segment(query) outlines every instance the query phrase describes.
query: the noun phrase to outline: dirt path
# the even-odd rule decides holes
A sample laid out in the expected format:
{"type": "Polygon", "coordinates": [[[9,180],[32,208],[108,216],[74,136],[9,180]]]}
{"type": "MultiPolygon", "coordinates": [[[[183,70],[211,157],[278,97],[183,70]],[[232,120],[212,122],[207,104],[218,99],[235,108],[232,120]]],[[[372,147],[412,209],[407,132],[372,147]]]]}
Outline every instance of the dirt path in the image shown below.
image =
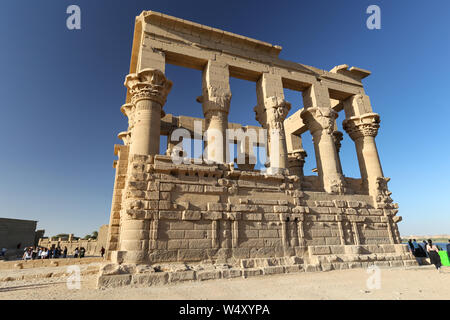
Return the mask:
{"type": "Polygon", "coordinates": [[[303,273],[266,276],[244,279],[219,280],[202,282],[190,282],[172,285],[146,288],[120,288],[104,290],[95,290],[95,276],[83,276],[80,290],[68,290],[65,278],[38,279],[31,281],[13,281],[0,283],[0,299],[182,299],[328,299],[450,299],[450,268],[444,268],[443,272],[439,273],[431,267],[423,267],[412,269],[380,269],[381,289],[369,289],[365,284],[371,275],[362,269],[312,273],[303,273]]]}

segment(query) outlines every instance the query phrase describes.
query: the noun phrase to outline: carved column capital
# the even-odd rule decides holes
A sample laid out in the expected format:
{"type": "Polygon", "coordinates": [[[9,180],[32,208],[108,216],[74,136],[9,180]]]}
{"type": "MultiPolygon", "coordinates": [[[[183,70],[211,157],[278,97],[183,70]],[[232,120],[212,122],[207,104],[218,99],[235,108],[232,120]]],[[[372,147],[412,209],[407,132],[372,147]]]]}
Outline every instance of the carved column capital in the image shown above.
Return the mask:
{"type": "Polygon", "coordinates": [[[210,116],[219,116],[219,113],[224,113],[222,114],[228,115],[230,107],[231,97],[232,97],[231,93],[227,94],[209,97],[209,98],[204,95],[197,98],[197,102],[202,103],[203,112],[205,117],[206,118],[210,116]]]}
{"type": "Polygon", "coordinates": [[[264,100],[264,105],[258,105],[254,108],[256,120],[265,128],[274,129],[283,129],[283,124],[285,119],[291,108],[291,103],[290,103],[283,99],[278,97],[271,97],[264,100]]]}
{"type": "Polygon", "coordinates": [[[118,138],[123,141],[123,142],[125,146],[129,146],[131,142],[131,132],[129,131],[125,131],[127,132],[122,132],[118,134],[118,138]]]}
{"type": "Polygon", "coordinates": [[[343,139],[343,133],[339,131],[334,131],[332,134],[333,140],[335,144],[336,148],[336,150],[339,154],[341,146],[341,142],[343,139]]]}
{"type": "Polygon", "coordinates": [[[375,113],[368,113],[370,114],[365,114],[361,116],[350,117],[350,118],[343,121],[343,127],[344,129],[354,141],[362,137],[369,136],[376,137],[378,132],[379,127],[380,119],[379,115],[375,113]]]}
{"type": "Polygon", "coordinates": [[[305,158],[307,157],[307,152],[303,149],[298,149],[297,150],[293,150],[293,151],[288,153],[288,157],[289,167],[293,167],[298,166],[304,167],[303,166],[305,162],[305,158]]]}
{"type": "Polygon", "coordinates": [[[330,108],[314,107],[309,108],[305,109],[301,112],[300,116],[306,124],[313,135],[318,131],[331,135],[334,131],[334,126],[335,120],[338,116],[337,112],[336,112],[330,108]]]}
{"type": "Polygon", "coordinates": [[[130,131],[134,126],[134,117],[135,105],[131,103],[127,103],[127,104],[122,105],[121,109],[120,109],[123,114],[128,118],[128,126],[129,124],[128,130],[130,131]]]}
{"type": "Polygon", "coordinates": [[[171,81],[167,79],[162,71],[155,69],[147,68],[137,73],[129,74],[126,78],[124,85],[128,88],[131,95],[131,102],[134,104],[141,100],[151,100],[155,101],[161,105],[161,108],[165,103],[168,95],[173,85],[171,81]]]}

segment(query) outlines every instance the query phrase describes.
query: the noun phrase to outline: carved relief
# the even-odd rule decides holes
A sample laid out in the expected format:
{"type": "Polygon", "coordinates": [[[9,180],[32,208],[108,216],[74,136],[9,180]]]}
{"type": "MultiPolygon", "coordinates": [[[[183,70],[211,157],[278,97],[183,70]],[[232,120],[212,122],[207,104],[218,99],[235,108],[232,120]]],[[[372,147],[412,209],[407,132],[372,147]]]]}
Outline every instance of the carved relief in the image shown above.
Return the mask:
{"type": "Polygon", "coordinates": [[[390,178],[384,177],[377,177],[376,180],[376,190],[377,192],[376,197],[376,201],[378,205],[378,206],[387,205],[391,204],[393,201],[391,197],[389,196],[393,193],[388,190],[388,188],[387,184],[390,180],[390,178]]]}

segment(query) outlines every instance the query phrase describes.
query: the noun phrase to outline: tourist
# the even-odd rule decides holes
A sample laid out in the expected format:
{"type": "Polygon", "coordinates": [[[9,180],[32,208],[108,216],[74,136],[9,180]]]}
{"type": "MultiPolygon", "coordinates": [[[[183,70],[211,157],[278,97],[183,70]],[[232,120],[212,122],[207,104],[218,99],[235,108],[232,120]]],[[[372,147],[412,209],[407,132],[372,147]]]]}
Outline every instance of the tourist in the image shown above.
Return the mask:
{"type": "Polygon", "coordinates": [[[80,252],[80,258],[83,258],[85,255],[85,248],[83,247],[81,247],[80,252]]]}
{"type": "Polygon", "coordinates": [[[419,245],[416,240],[417,239],[413,239],[413,242],[412,242],[414,250],[414,254],[417,258],[418,257],[420,256],[419,245]]]}
{"type": "Polygon", "coordinates": [[[450,239],[447,241],[449,242],[446,247],[447,250],[447,254],[450,261],[450,239]]]}
{"type": "Polygon", "coordinates": [[[427,243],[424,239],[423,244],[423,248],[425,252],[427,258],[428,257],[429,257],[427,249],[427,243]]]}
{"type": "Polygon", "coordinates": [[[23,259],[24,260],[31,260],[32,258],[32,251],[31,249],[27,249],[24,254],[23,259]]]}
{"type": "Polygon", "coordinates": [[[37,254],[37,258],[40,259],[41,259],[42,253],[42,249],[40,246],[37,254]]]}
{"type": "MultiPolygon", "coordinates": [[[[100,251],[101,253],[101,257],[103,258],[105,253],[105,249],[103,246],[100,251]]],[[[450,245],[449,243],[448,248],[450,245]]],[[[450,240],[449,241],[450,243],[450,240]]]]}
{"type": "Polygon", "coordinates": [[[415,253],[414,246],[411,239],[409,239],[408,242],[409,247],[412,254],[415,256],[415,253]]]}
{"type": "Polygon", "coordinates": [[[438,252],[439,252],[438,248],[433,244],[431,239],[428,239],[428,243],[427,248],[430,259],[431,264],[434,264],[436,268],[440,273],[441,271],[441,266],[442,266],[440,257],[438,252]]]}
{"type": "Polygon", "coordinates": [[[66,258],[67,257],[67,253],[68,251],[67,247],[65,247],[63,253],[63,258],[66,258]]]}
{"type": "Polygon", "coordinates": [[[76,247],[74,253],[74,258],[78,258],[79,251],[78,247],[76,247]]]}
{"type": "Polygon", "coordinates": [[[47,259],[48,255],[48,250],[47,248],[43,248],[41,255],[41,259],[47,259]]]}
{"type": "MultiPolygon", "coordinates": [[[[1,250],[0,254],[0,258],[1,257],[5,258],[7,250],[7,249],[3,247],[1,250]]],[[[450,240],[449,241],[450,243],[450,240]]]]}

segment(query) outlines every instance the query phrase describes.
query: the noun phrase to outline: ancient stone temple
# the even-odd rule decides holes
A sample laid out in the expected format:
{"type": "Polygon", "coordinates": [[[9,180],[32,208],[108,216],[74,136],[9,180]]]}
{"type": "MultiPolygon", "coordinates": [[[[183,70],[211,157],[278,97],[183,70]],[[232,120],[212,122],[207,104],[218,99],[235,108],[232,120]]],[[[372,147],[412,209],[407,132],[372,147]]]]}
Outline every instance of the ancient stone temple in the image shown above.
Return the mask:
{"type": "Polygon", "coordinates": [[[342,64],[329,71],[279,59],[282,47],[151,11],[144,11],[136,20],[130,72],[125,79],[127,98],[120,111],[128,118],[129,128],[118,135],[124,145],[115,145],[118,160],[114,162],[116,173],[107,247],[107,263],[102,270],[99,279],[99,287],[122,284],[136,284],[145,285],[185,280],[199,280],[289,272],[312,271],[364,267],[374,264],[381,266],[404,266],[416,263],[405,246],[400,244],[398,206],[392,201],[377,151],[376,138],[380,125],[380,116],[374,112],[361,82],[371,72],[342,64]],[[166,63],[201,70],[203,82],[201,96],[197,99],[204,115],[203,119],[166,114],[164,108],[172,87],[184,84],[172,83],[165,75],[166,63]],[[232,94],[229,83],[230,77],[253,81],[256,88],[256,106],[247,106],[261,126],[247,126],[228,122],[232,94]],[[340,160],[340,141],[347,137],[354,141],[361,178],[344,177],[340,160]],[[179,128],[190,134],[204,133],[206,151],[202,159],[185,159],[182,147],[183,137],[174,134],[179,128]],[[303,171],[306,153],[302,146],[302,134],[308,131],[312,134],[318,175],[307,176],[303,171]],[[304,107],[286,119],[289,110],[299,102],[285,100],[284,88],[302,92],[304,107]],[[266,168],[255,170],[254,146],[266,147],[267,159],[266,168]],[[239,145],[238,161],[229,158],[229,143],[239,145]],[[160,150],[160,135],[168,136],[167,150],[160,150]],[[337,130],[338,113],[343,119],[344,133],[337,130]],[[182,162],[174,163],[175,154],[181,155],[182,162]],[[229,128],[239,133],[230,137],[229,128]]]}

